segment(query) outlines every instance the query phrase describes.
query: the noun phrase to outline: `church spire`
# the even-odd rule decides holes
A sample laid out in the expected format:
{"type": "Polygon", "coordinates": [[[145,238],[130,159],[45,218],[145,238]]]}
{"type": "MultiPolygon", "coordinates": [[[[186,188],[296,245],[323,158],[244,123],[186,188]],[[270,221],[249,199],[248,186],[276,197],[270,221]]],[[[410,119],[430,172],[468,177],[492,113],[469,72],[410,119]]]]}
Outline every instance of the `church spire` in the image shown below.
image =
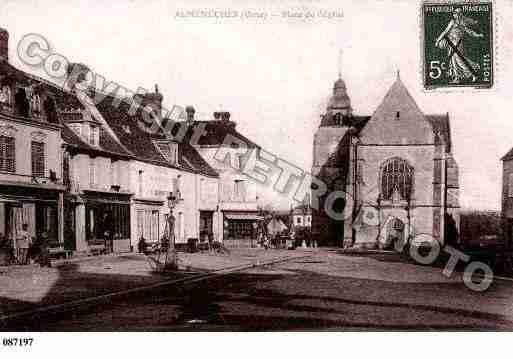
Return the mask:
{"type": "Polygon", "coordinates": [[[342,61],[342,56],[343,50],[341,49],[339,50],[338,67],[338,79],[341,79],[341,75],[342,61]]]}
{"type": "Polygon", "coordinates": [[[342,59],[342,50],[343,49],[339,50],[338,73],[338,79],[335,81],[333,89],[333,94],[329,101],[327,109],[328,113],[342,113],[342,115],[349,115],[352,113],[351,102],[349,97],[347,91],[346,85],[341,75],[342,59]]]}

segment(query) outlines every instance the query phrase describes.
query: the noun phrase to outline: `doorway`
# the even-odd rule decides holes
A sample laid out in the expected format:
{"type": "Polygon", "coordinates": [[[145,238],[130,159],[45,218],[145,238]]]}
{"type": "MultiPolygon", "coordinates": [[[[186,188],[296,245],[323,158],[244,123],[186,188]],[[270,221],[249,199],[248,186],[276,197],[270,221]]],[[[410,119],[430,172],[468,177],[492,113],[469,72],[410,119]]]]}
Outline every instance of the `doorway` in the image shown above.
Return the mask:
{"type": "Polygon", "coordinates": [[[199,227],[200,239],[202,241],[206,240],[208,241],[212,239],[213,233],[213,212],[211,211],[200,211],[200,229],[199,227]]]}
{"type": "Polygon", "coordinates": [[[393,248],[396,243],[404,243],[404,236],[405,226],[403,221],[396,217],[390,220],[387,225],[386,235],[385,248],[393,248]]]}

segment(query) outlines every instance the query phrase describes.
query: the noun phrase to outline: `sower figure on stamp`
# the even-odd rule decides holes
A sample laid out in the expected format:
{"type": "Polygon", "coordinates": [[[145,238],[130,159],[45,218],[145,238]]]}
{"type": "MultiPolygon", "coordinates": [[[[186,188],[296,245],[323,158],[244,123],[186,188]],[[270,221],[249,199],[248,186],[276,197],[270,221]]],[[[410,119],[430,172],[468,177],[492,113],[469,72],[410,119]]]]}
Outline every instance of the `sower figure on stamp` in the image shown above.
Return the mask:
{"type": "Polygon", "coordinates": [[[469,27],[478,23],[477,21],[462,15],[462,8],[458,8],[453,12],[453,17],[443,32],[438,37],[435,42],[435,46],[443,49],[447,49],[449,62],[448,67],[448,76],[452,78],[452,83],[458,83],[462,80],[471,78],[474,83],[477,79],[477,72],[480,68],[479,64],[469,59],[465,53],[464,38],[466,33],[474,38],[482,38],[483,34],[477,33],[469,27]]]}

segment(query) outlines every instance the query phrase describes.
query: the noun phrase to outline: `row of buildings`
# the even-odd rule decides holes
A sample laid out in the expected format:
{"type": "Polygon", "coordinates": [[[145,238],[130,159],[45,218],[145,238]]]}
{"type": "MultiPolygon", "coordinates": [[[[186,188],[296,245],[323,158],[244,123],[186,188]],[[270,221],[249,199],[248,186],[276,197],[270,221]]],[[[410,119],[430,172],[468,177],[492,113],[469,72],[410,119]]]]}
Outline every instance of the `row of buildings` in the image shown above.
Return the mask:
{"type": "MultiPolygon", "coordinates": [[[[215,153],[227,145],[223,142],[228,135],[241,141],[249,148],[258,149],[257,145],[238,132],[235,123],[227,112],[214,114],[210,121],[195,121],[193,107],[187,107],[187,125],[189,130],[182,141],[175,141],[166,137],[161,129],[152,134],[140,127],[142,113],[130,111],[129,105],[111,96],[107,96],[99,103],[94,103],[95,89],[87,92],[69,91],[11,66],[8,59],[9,35],[3,28],[0,32],[0,233],[14,241],[25,223],[33,238],[47,232],[54,246],[85,253],[105,247],[106,231],[112,240],[110,250],[119,252],[133,250],[142,236],[148,241],[157,241],[164,234],[169,207],[167,201],[170,194],[178,200],[174,212],[176,218],[175,233],[176,243],[186,243],[189,238],[224,240],[227,245],[243,246],[250,243],[258,216],[256,187],[228,163],[215,159],[215,153]],[[200,125],[205,127],[202,136],[191,144],[192,129],[200,125]]],[[[168,119],[162,117],[162,95],[156,87],[153,93],[135,95],[142,106],[149,106],[160,123],[165,124],[168,119]]]]}

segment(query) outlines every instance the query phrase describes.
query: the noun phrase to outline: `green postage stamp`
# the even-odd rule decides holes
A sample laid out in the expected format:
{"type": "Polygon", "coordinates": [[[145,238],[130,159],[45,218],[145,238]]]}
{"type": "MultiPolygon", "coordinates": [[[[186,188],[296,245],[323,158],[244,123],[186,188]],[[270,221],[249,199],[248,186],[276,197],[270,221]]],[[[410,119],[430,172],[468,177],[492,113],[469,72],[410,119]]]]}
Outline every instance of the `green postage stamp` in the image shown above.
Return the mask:
{"type": "Polygon", "coordinates": [[[428,89],[460,87],[491,88],[494,82],[493,49],[493,25],[492,2],[448,2],[431,3],[427,2],[423,3],[421,8],[422,16],[423,77],[424,87],[428,89]]]}

